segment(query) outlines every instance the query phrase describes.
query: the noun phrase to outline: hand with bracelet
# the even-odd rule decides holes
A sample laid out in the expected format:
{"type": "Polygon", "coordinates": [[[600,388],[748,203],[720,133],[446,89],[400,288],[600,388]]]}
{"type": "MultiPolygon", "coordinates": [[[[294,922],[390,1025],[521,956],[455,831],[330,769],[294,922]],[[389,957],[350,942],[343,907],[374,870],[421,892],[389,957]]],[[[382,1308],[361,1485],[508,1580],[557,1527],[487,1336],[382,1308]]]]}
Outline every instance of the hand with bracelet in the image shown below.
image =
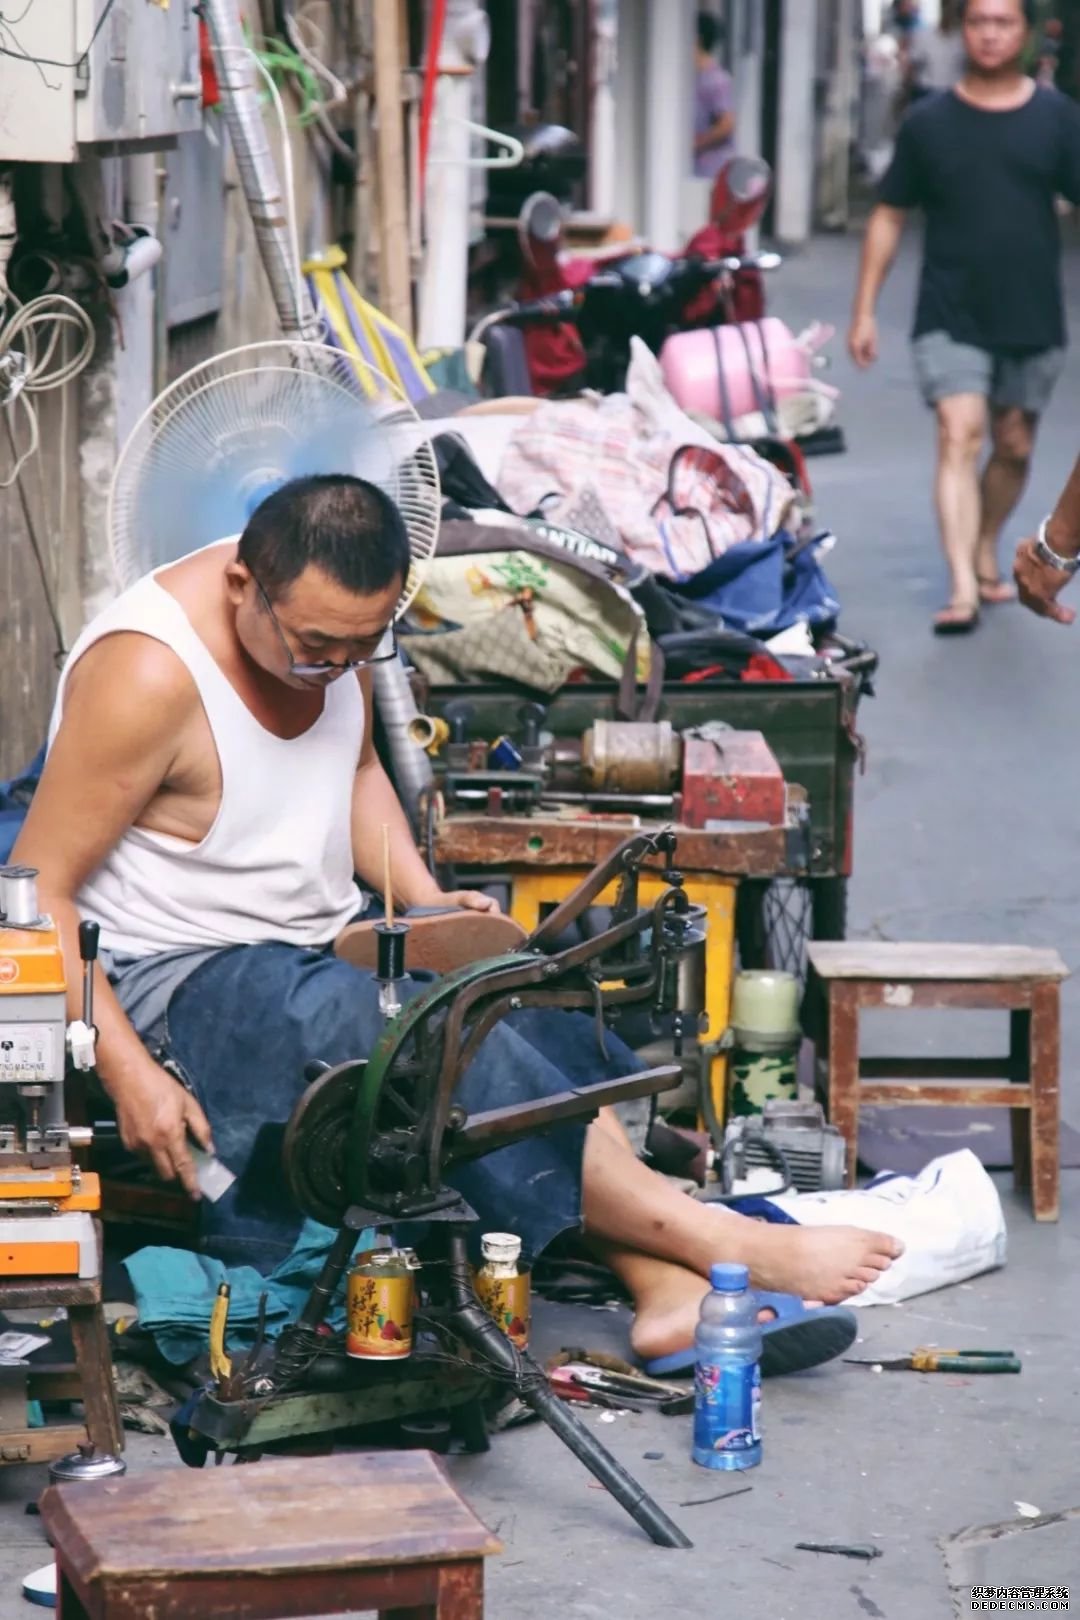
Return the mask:
{"type": "Polygon", "coordinates": [[[1076,610],[1063,605],[1056,599],[1080,568],[1080,459],[1078,459],[1068,482],[1052,514],[1044,520],[1034,538],[1024,540],[1018,548],[1014,564],[1014,577],[1018,586],[1020,602],[1040,616],[1068,626],[1076,620],[1076,610]]]}

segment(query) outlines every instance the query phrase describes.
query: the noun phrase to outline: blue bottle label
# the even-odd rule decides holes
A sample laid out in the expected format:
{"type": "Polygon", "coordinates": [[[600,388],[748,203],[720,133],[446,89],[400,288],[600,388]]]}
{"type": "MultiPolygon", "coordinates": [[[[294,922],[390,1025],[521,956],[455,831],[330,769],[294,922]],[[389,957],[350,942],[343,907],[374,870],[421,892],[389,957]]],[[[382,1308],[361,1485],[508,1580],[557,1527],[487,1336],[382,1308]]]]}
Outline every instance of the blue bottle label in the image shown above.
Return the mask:
{"type": "Polygon", "coordinates": [[[696,1370],[695,1389],[696,1394],[693,1443],[695,1451],[723,1453],[735,1453],[752,1449],[760,1440],[761,1377],[759,1363],[727,1366],[699,1362],[696,1370]]]}

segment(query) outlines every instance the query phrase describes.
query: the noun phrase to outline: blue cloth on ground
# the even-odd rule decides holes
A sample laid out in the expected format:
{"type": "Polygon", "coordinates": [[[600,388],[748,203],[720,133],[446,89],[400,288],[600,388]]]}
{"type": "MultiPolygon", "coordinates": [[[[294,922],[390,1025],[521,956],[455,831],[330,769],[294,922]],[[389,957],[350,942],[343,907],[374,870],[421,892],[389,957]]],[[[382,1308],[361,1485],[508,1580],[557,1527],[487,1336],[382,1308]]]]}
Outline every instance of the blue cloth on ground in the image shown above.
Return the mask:
{"type": "MultiPolygon", "coordinates": [[[[174,1365],[185,1365],[207,1349],[210,1319],[219,1285],[227,1281],[231,1288],[226,1346],[231,1354],[249,1348],[254,1341],[261,1294],[267,1293],[266,1336],[275,1337],[299,1315],[337,1232],[309,1218],[304,1223],[292,1252],[266,1277],[251,1266],[228,1266],[207,1255],[159,1246],[143,1248],[123,1261],[134,1289],[140,1327],[151,1334],[162,1357],[174,1365]]],[[[345,1325],[344,1291],[341,1287],[325,1320],[338,1331],[345,1325]]],[[[368,1229],[357,1234],[357,1250],[373,1245],[375,1233],[368,1229]]]]}
{"type": "Polygon", "coordinates": [[[718,615],[726,626],[759,637],[773,635],[801,621],[816,626],[834,622],[841,611],[839,601],[818,560],[816,543],[798,549],[792,536],[780,530],[767,541],[751,540],[735,544],[697,574],[683,581],[664,581],[669,590],[718,615]]]}

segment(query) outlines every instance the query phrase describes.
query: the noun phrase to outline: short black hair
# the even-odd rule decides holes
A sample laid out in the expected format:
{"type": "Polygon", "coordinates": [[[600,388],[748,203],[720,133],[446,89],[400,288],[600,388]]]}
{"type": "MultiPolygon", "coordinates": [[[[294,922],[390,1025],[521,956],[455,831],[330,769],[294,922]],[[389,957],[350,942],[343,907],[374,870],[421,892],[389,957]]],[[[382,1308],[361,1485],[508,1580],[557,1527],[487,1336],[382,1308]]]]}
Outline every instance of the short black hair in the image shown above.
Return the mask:
{"type": "Polygon", "coordinates": [[[240,538],[237,554],[272,600],[283,594],[308,566],[319,568],[348,591],[361,595],[375,594],[406,578],[410,564],[409,537],[400,511],[381,488],[363,479],[346,475],[323,474],[292,479],[262,501],[253,513],[240,538]]]}
{"type": "MultiPolygon", "coordinates": [[[[1030,29],[1036,25],[1038,13],[1037,0],[1018,0],[1026,24],[1030,29]]],[[[959,0],[957,14],[962,24],[966,14],[970,0],[959,0]]]]}
{"type": "Polygon", "coordinates": [[[702,11],[698,13],[696,22],[698,46],[701,50],[711,54],[723,40],[724,36],[723,26],[719,19],[711,13],[702,11]]]}

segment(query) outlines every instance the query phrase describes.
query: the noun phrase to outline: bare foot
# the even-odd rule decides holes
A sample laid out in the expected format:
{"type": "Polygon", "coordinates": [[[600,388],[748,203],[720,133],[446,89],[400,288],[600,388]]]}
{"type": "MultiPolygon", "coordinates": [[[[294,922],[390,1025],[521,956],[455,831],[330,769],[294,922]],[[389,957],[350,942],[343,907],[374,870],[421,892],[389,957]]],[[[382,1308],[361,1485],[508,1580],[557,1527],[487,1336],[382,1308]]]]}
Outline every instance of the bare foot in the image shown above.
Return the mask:
{"type": "MultiPolygon", "coordinates": [[[[817,1298],[828,1304],[837,1304],[863,1291],[903,1253],[903,1243],[889,1235],[850,1227],[801,1227],[752,1221],[752,1231],[739,1230],[738,1239],[742,1252],[738,1258],[750,1266],[752,1286],[817,1298]]],[[[725,1234],[727,1248],[731,1242],[730,1232],[725,1234]]]]}
{"type": "Polygon", "coordinates": [[[984,577],[980,575],[978,581],[980,602],[989,605],[1005,605],[1017,600],[1018,592],[1014,586],[998,577],[984,577]]]}
{"type": "MultiPolygon", "coordinates": [[[[685,1350],[693,1345],[702,1299],[710,1291],[709,1284],[692,1272],[678,1266],[665,1266],[663,1274],[649,1290],[646,1298],[639,1300],[631,1330],[631,1344],[635,1354],[643,1362],[685,1350]]],[[[770,1307],[758,1312],[758,1319],[764,1324],[777,1315],[770,1307]]],[[[808,1308],[812,1308],[821,1301],[806,1301],[808,1308]]]]}

